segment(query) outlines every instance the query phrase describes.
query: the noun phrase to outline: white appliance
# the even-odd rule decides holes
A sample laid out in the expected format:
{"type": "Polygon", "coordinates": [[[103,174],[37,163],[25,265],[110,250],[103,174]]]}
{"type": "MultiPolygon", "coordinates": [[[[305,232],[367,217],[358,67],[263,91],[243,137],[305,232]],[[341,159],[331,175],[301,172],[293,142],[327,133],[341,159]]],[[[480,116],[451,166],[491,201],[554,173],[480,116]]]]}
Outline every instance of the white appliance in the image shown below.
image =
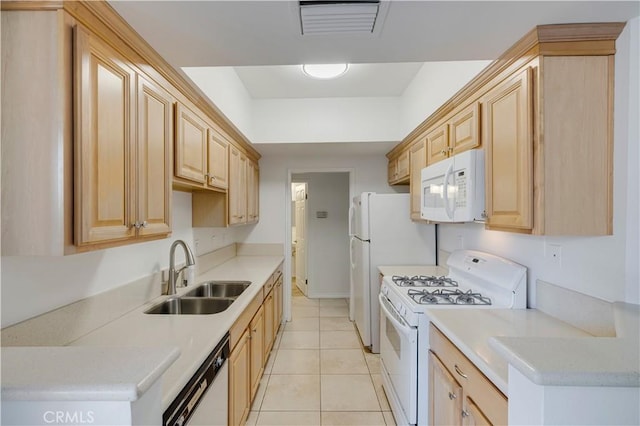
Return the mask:
{"type": "Polygon", "coordinates": [[[429,313],[430,309],[500,308],[526,309],[526,268],[508,260],[486,253],[468,250],[458,250],[451,253],[448,259],[449,274],[444,277],[384,277],[379,298],[381,309],[380,323],[381,343],[380,357],[383,386],[398,425],[427,425],[429,417],[428,390],[429,313]]]}
{"type": "Polygon", "coordinates": [[[364,346],[370,347],[373,353],[379,353],[379,311],[378,298],[380,282],[377,270],[378,265],[405,265],[409,264],[430,265],[435,264],[435,229],[433,225],[416,224],[410,220],[410,194],[380,194],[366,192],[354,198],[349,212],[350,220],[349,224],[351,277],[350,318],[354,320],[364,346]]]}
{"type": "Polygon", "coordinates": [[[478,149],[466,151],[422,169],[421,174],[421,218],[436,222],[471,222],[475,220],[484,220],[485,216],[484,165],[484,152],[478,149]]]}
{"type": "Polygon", "coordinates": [[[182,426],[186,425],[197,426],[222,426],[228,424],[228,359],[230,353],[229,332],[223,339],[219,342],[211,353],[163,414],[163,426],[182,426]]]}

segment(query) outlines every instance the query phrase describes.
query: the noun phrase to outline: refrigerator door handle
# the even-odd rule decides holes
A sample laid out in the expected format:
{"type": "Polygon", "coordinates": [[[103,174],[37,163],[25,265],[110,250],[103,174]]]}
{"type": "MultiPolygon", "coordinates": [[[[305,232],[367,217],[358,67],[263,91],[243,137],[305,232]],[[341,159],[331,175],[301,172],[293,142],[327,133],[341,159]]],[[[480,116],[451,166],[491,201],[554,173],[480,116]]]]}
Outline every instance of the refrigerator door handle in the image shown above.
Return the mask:
{"type": "Polygon", "coordinates": [[[354,269],[356,265],[354,263],[354,257],[353,253],[355,237],[352,236],[350,239],[350,266],[352,270],[354,269]]]}
{"type": "Polygon", "coordinates": [[[354,229],[353,230],[354,225],[353,221],[354,221],[355,208],[352,204],[349,208],[348,217],[349,215],[349,224],[348,235],[351,236],[355,236],[354,229]]]}

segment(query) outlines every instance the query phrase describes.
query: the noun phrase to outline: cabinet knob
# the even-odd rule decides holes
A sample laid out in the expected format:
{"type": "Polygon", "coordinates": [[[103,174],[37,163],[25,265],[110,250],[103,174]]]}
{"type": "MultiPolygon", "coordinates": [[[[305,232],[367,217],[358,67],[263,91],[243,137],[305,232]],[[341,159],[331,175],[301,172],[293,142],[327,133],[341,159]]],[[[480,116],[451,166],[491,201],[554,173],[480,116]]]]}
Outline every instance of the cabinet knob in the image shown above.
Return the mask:
{"type": "Polygon", "coordinates": [[[130,225],[130,228],[137,228],[135,229],[145,228],[147,227],[148,223],[147,221],[139,222],[136,221],[130,225]]]}
{"type": "Polygon", "coordinates": [[[449,392],[449,399],[452,400],[456,399],[457,397],[457,395],[456,395],[451,392],[449,392]]]}
{"type": "Polygon", "coordinates": [[[446,156],[448,151],[446,150],[441,150],[440,154],[441,152],[441,154],[446,156]]]}
{"type": "Polygon", "coordinates": [[[465,410],[463,410],[461,414],[463,418],[469,417],[469,413],[465,410]]]}

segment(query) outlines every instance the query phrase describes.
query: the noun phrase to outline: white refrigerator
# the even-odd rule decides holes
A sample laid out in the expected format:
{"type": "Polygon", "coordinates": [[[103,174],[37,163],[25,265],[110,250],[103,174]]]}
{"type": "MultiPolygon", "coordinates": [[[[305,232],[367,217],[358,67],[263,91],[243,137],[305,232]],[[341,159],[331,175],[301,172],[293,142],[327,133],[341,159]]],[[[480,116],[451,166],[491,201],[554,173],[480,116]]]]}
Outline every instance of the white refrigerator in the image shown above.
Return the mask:
{"type": "Polygon", "coordinates": [[[378,296],[380,285],[377,267],[381,265],[435,265],[436,238],[434,225],[412,222],[410,218],[410,194],[381,194],[366,192],[354,197],[349,213],[350,255],[351,272],[350,295],[350,317],[355,323],[364,345],[370,347],[373,353],[379,353],[380,339],[380,315],[378,296]]]}

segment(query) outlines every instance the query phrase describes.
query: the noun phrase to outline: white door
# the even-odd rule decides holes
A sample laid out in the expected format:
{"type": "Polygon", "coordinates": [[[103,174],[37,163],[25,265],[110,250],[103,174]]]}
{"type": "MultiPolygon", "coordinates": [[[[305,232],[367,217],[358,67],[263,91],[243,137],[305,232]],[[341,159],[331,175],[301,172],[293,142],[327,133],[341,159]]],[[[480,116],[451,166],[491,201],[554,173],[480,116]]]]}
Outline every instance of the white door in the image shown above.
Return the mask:
{"type": "Polygon", "coordinates": [[[306,210],[307,188],[307,183],[296,184],[295,199],[295,218],[296,230],[295,251],[295,257],[296,285],[305,296],[308,294],[307,287],[307,258],[306,254],[307,244],[306,238],[307,230],[307,214],[306,210]]]}

